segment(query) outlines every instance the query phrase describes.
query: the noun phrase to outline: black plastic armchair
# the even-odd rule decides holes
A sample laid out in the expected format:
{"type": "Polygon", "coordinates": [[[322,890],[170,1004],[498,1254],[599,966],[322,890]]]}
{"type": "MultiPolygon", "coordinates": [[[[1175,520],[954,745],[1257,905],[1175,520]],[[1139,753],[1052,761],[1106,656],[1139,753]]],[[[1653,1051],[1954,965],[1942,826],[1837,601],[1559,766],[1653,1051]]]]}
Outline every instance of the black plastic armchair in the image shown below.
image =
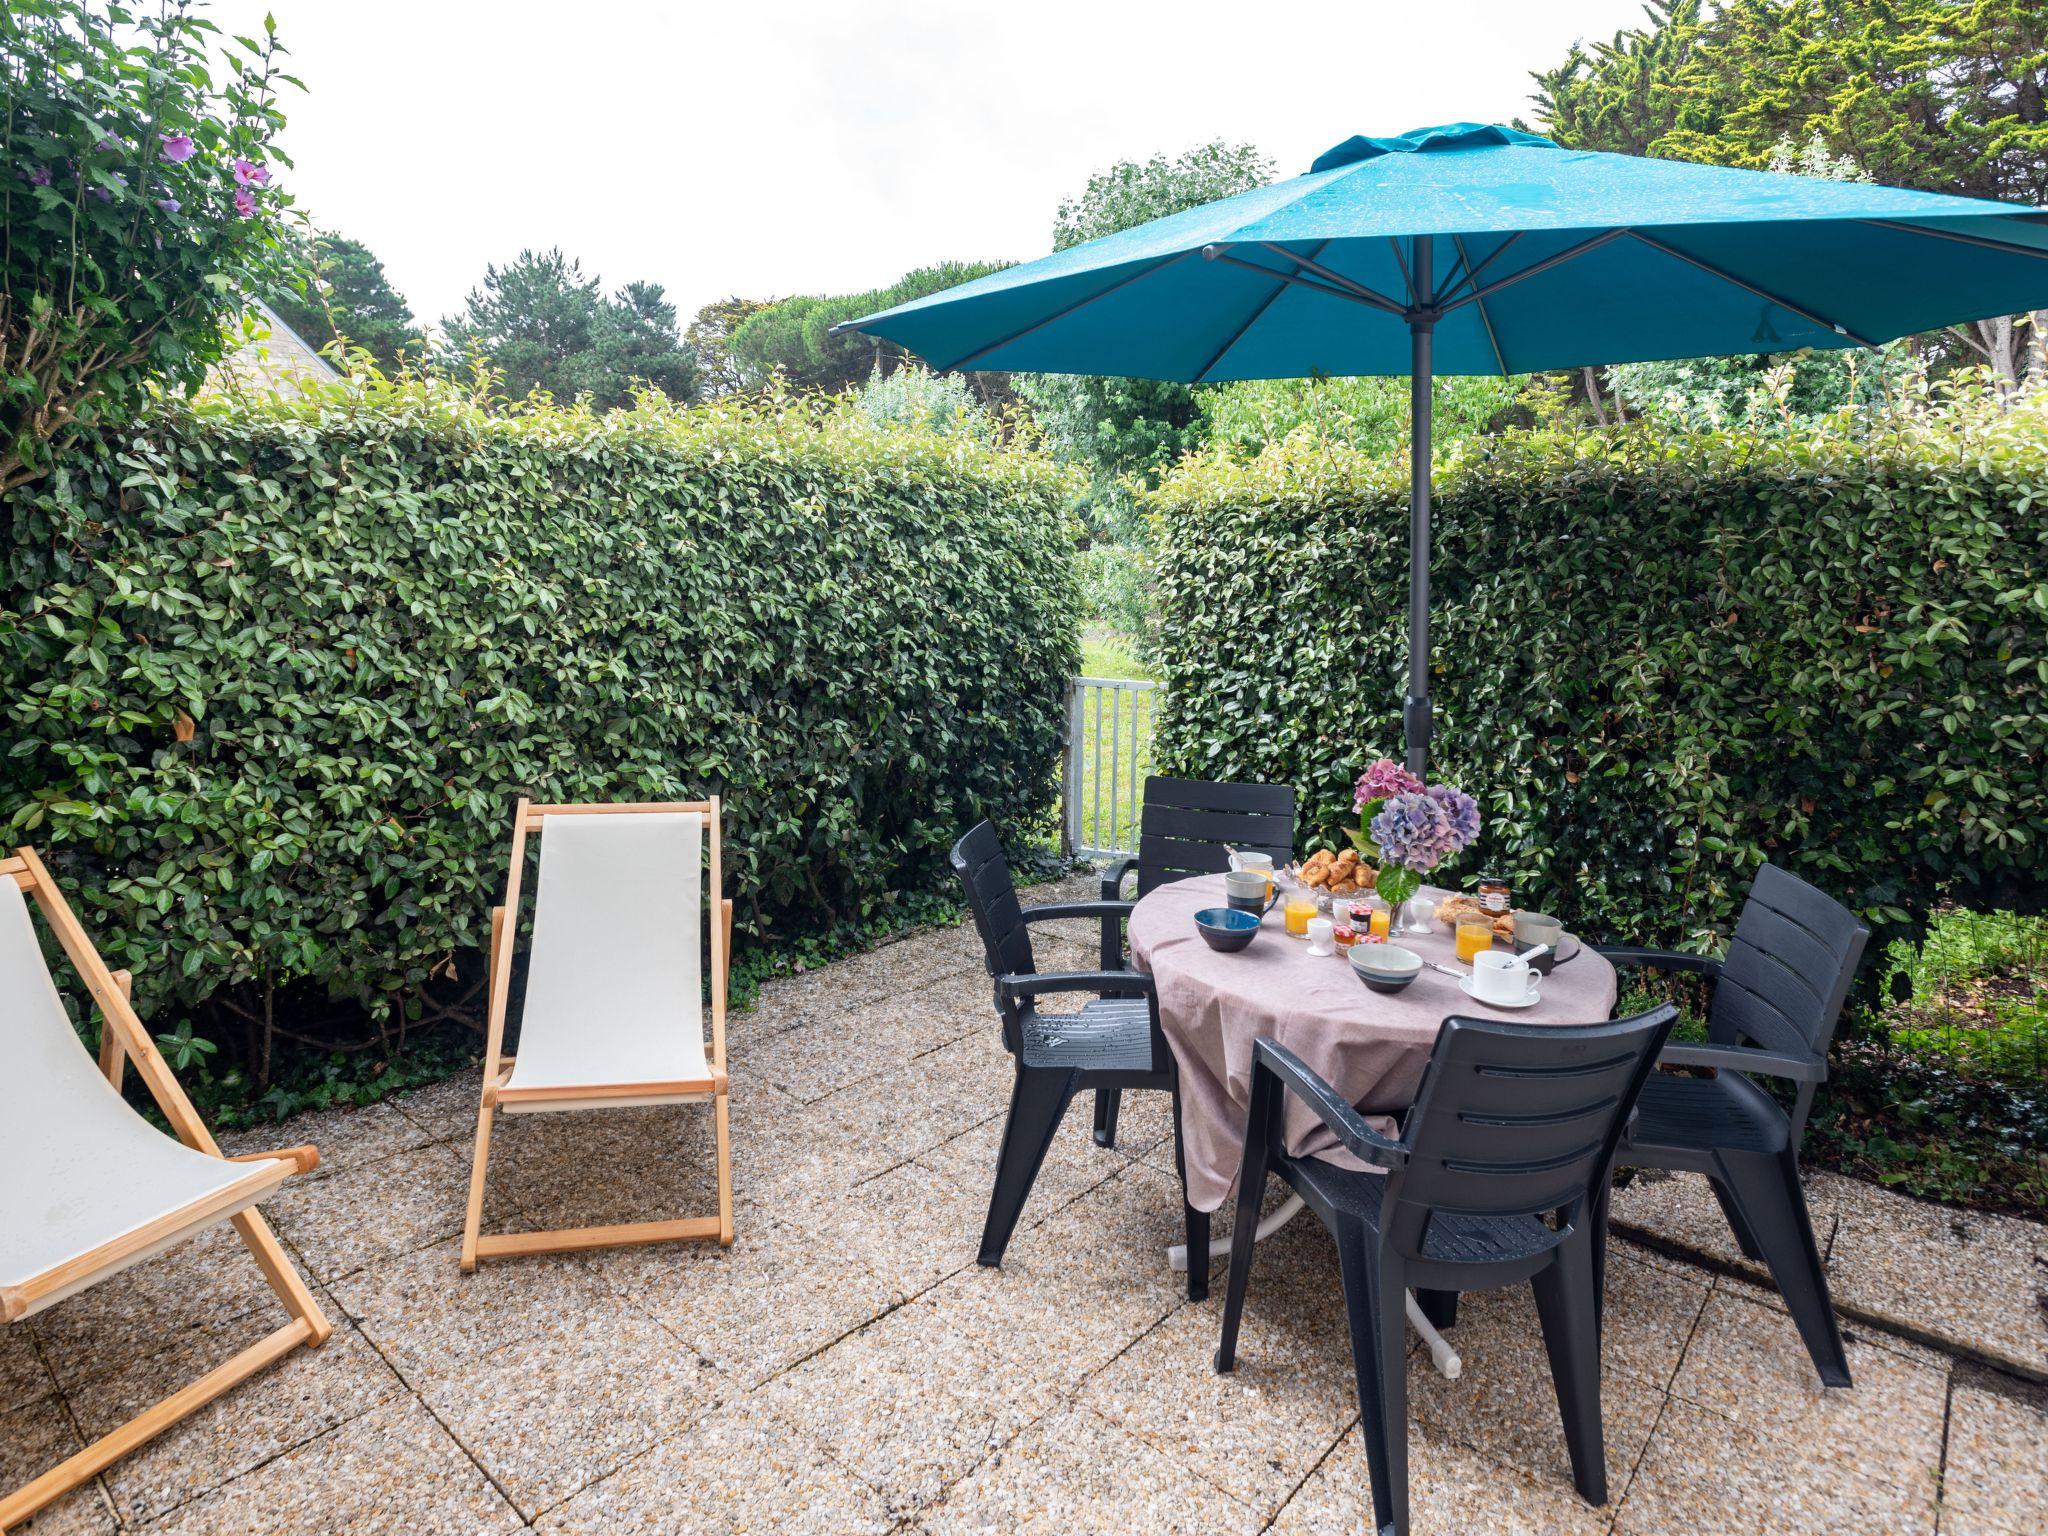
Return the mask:
{"type": "MultiPolygon", "coordinates": [[[[1150,775],[1144,784],[1138,856],[1112,862],[1102,874],[1101,894],[1103,901],[1124,903],[1124,886],[1135,871],[1138,898],[1165,883],[1228,869],[1231,849],[1265,853],[1282,865],[1291,858],[1297,805],[1292,786],[1186,780],[1150,775]]],[[[1100,1146],[1114,1146],[1119,1106],[1119,1090],[1098,1089],[1095,1102],[1094,1138],[1100,1146]]],[[[1105,915],[1102,922],[1102,966],[1105,971],[1128,969],[1121,915],[1105,915]]]]}
{"type": "MultiPolygon", "coordinates": [[[[1617,1154],[1618,1165],[1696,1172],[1707,1176],[1744,1256],[1767,1265],[1824,1385],[1848,1387],[1850,1374],[1803,1192],[1797,1158],[1814,1095],[1827,1074],[1827,1049],[1870,933],[1848,909],[1805,881],[1768,863],[1757,874],[1725,958],[1610,946],[1599,951],[1617,966],[1645,966],[1699,974],[1713,983],[1706,1044],[1667,1044],[1660,1059],[1664,1066],[1713,1069],[1708,1077],[1653,1074],[1643,1093],[1638,1117],[1617,1154]],[[1758,1078],[1776,1078],[1792,1085],[1789,1110],[1758,1078]]],[[[1607,1200],[1603,1188],[1598,1217],[1605,1226],[1607,1200]]]]}
{"type": "Polygon", "coordinates": [[[1577,1489],[1594,1506],[1606,1503],[1596,1249],[1595,1190],[1604,1186],[1621,1131],[1677,1013],[1668,1003],[1629,1019],[1589,1026],[1519,1025],[1457,1017],[1446,1019],[1399,1141],[1378,1134],[1330,1085],[1272,1039],[1257,1041],[1217,1370],[1232,1370],[1266,1175],[1276,1173],[1314,1209],[1335,1238],[1349,1323],[1377,1533],[1407,1536],[1406,1290],[1455,1293],[1532,1283],[1577,1489]],[[1282,1100],[1289,1093],[1303,1102],[1353,1155],[1384,1173],[1359,1171],[1284,1150],[1282,1100]]]}
{"type": "MultiPolygon", "coordinates": [[[[1085,1090],[1159,1089],[1173,1094],[1177,1163],[1180,1125],[1176,1064],[1157,1024],[1152,978],[1130,970],[1038,973],[1028,928],[1032,922],[1125,914],[1131,903],[1083,902],[1021,907],[997,833],[985,820],[962,837],[950,853],[983,943],[1006,1048],[1016,1062],[1013,1091],[978,1259],[983,1266],[999,1266],[1053,1138],[1074,1095],[1085,1090]],[[1037,999],[1075,991],[1098,994],[1076,1013],[1040,1014],[1037,999]]],[[[1190,1253],[1207,1252],[1209,1217],[1183,1204],[1190,1253]]],[[[1207,1265],[1189,1265],[1189,1299],[1202,1300],[1207,1294],[1207,1265]]]]}

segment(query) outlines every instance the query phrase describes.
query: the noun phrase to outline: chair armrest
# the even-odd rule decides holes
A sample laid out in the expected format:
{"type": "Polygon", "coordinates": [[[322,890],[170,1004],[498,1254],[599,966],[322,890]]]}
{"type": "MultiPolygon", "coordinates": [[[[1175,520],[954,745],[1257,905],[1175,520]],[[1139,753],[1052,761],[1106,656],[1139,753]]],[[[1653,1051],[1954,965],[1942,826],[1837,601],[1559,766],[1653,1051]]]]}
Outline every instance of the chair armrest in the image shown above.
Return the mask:
{"type": "Polygon", "coordinates": [[[997,991],[1008,1000],[1022,1000],[1042,995],[1082,991],[1086,992],[1152,995],[1155,983],[1149,974],[1133,971],[1097,971],[1092,972],[1014,973],[996,978],[997,991]]]}
{"type": "Polygon", "coordinates": [[[1137,859],[1128,857],[1113,862],[1104,869],[1101,878],[1101,899],[1106,902],[1123,900],[1122,891],[1123,882],[1136,867],[1137,859]]]}
{"type": "Polygon", "coordinates": [[[1294,1054],[1268,1037],[1255,1041],[1255,1070],[1261,1066],[1277,1075],[1295,1095],[1304,1101],[1346,1149],[1370,1164],[1387,1169],[1403,1168],[1410,1157],[1407,1147],[1374,1131],[1352,1105],[1294,1054]]]}
{"type": "Polygon", "coordinates": [[[1717,979],[1721,970],[1721,960],[1696,953],[1666,951],[1618,946],[1593,946],[1594,950],[1615,965],[1650,966],[1658,969],[1689,972],[1717,979]]]}
{"type": "Polygon", "coordinates": [[[270,1152],[255,1152],[238,1154],[225,1157],[225,1161],[253,1163],[277,1160],[293,1162],[295,1173],[301,1175],[312,1172],[319,1164],[320,1159],[316,1146],[307,1144],[285,1148],[270,1152]]]}
{"type": "Polygon", "coordinates": [[[1820,1083],[1826,1081],[1827,1069],[1825,1058],[1797,1057],[1740,1046],[1700,1043],[1676,1043],[1665,1046],[1659,1057],[1659,1065],[1715,1068],[1768,1075],[1805,1083],[1820,1083]]]}
{"type": "Polygon", "coordinates": [[[1021,912],[1022,920],[1027,923],[1076,918],[1127,917],[1136,903],[1120,900],[1087,901],[1054,903],[1022,908],[1021,912]]]}

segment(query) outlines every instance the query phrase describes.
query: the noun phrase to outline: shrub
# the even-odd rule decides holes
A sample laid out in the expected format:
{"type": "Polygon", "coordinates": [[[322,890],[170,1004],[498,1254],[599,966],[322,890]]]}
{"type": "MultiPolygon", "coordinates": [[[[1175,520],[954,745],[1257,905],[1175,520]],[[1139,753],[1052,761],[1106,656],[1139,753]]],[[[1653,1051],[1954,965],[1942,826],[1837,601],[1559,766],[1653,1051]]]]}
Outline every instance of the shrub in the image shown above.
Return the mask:
{"type": "Polygon", "coordinates": [[[271,146],[284,121],[276,101],[281,50],[267,17],[263,38],[226,38],[190,5],[134,8],[86,0],[9,0],[0,13],[0,378],[0,492],[42,476],[78,433],[130,418],[154,384],[197,385],[224,349],[223,325],[240,313],[248,293],[272,292],[295,276],[295,260],[281,238],[290,197],[272,182],[274,165],[289,162],[271,146]]]}
{"type": "Polygon", "coordinates": [[[1136,640],[1141,650],[1149,650],[1155,639],[1156,611],[1148,556],[1144,550],[1122,545],[1097,544],[1077,555],[1075,564],[1083,617],[1136,640]]]}
{"type": "Polygon", "coordinates": [[[442,384],[318,388],[305,402],[166,408],[106,455],[70,460],[14,506],[0,625],[0,683],[14,747],[0,763],[0,817],[44,848],[114,964],[133,967],[145,1006],[218,999],[268,1030],[279,989],[330,996],[383,1020],[419,1017],[423,992],[480,943],[499,889],[512,801],[724,796],[728,887],[749,932],[790,932],[865,918],[893,891],[934,881],[958,830],[985,814],[1013,833],[1051,806],[1064,681],[1079,662],[1063,474],[1041,459],[954,435],[894,430],[784,401],[685,412],[651,396],[626,413],[536,408],[498,417],[442,384]]]}
{"type": "MultiPolygon", "coordinates": [[[[2039,401],[2005,412],[1890,423],[1860,441],[1660,436],[1642,426],[1594,435],[1521,434],[1466,442],[1439,476],[1432,674],[1438,709],[1433,772],[1479,795],[1487,830],[1462,869],[1497,868],[1516,877],[1519,895],[1595,935],[1704,948],[1728,931],[1757,864],[1773,858],[1841,896],[1891,937],[1908,930],[1946,890],[1973,904],[2038,904],[2048,815],[2048,590],[2040,500],[2048,491],[2048,417],[2039,401]]],[[[1408,560],[1403,468],[1302,435],[1242,464],[1217,455],[1190,459],[1148,499],[1159,533],[1163,771],[1292,782],[1302,795],[1307,834],[1342,826],[1360,761],[1398,747],[1408,560]]]]}

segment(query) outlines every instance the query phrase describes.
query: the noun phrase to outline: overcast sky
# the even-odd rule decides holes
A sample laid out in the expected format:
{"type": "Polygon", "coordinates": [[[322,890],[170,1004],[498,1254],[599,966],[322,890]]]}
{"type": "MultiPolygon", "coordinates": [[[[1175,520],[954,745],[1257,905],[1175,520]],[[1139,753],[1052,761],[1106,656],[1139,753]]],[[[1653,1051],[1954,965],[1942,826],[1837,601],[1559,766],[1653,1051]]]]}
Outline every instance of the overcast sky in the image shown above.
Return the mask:
{"type": "Polygon", "coordinates": [[[208,13],[230,31],[251,31],[269,8],[308,93],[288,97],[289,186],[322,227],[367,242],[423,320],[455,310],[487,266],[558,244],[610,287],[638,278],[662,283],[684,316],[718,297],[864,290],[941,259],[1025,259],[1048,251],[1056,205],[1117,159],[1175,153],[1214,138],[1257,143],[1290,176],[1341,138],[1460,120],[1501,121],[1529,112],[1530,70],[1555,64],[1576,38],[1603,38],[1642,19],[1638,0],[1386,0],[1139,3],[1056,0],[755,0],[653,4],[613,0],[217,0],[208,13]]]}

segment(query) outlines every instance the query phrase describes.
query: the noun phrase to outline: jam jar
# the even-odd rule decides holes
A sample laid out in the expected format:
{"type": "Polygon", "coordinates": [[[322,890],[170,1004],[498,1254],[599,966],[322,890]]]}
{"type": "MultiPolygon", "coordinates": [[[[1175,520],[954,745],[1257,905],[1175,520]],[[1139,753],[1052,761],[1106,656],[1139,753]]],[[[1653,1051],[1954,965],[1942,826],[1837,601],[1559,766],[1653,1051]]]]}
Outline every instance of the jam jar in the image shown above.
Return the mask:
{"type": "Polygon", "coordinates": [[[1511,884],[1506,877],[1494,875],[1482,875],[1477,882],[1476,898],[1480,907],[1491,917],[1506,915],[1513,907],[1511,884]]]}

